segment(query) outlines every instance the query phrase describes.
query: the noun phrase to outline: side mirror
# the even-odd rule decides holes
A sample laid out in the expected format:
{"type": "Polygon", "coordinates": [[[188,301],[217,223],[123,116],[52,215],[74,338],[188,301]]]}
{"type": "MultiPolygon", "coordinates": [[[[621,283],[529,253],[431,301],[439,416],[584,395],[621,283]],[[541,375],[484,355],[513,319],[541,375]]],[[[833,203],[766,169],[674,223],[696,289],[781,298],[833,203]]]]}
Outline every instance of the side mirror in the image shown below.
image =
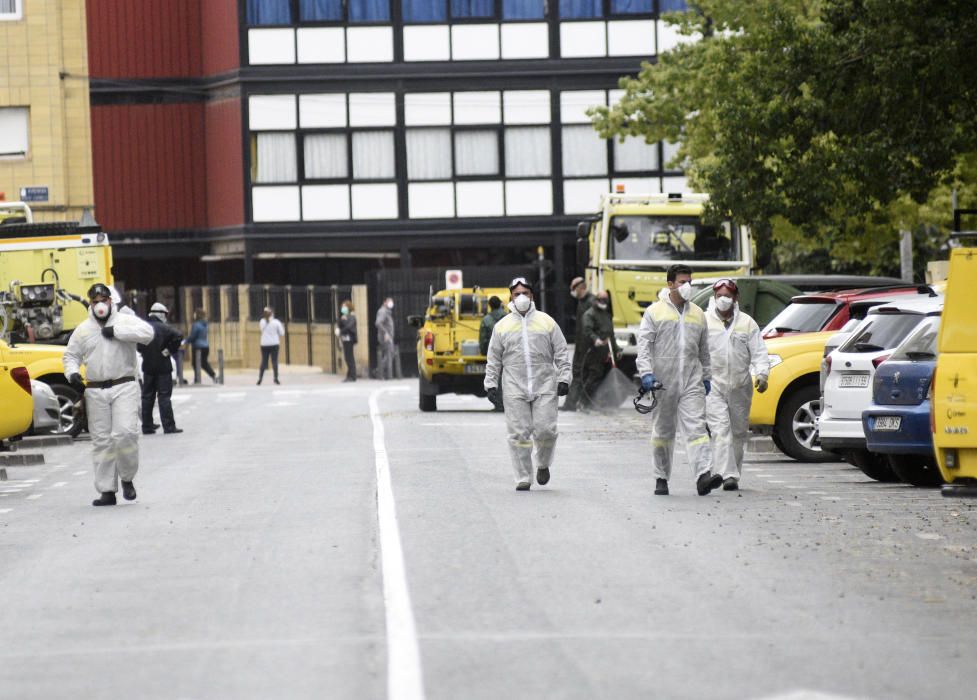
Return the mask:
{"type": "Polygon", "coordinates": [[[420,328],[424,323],[424,317],[419,315],[407,315],[407,321],[410,326],[416,328],[420,328]]]}
{"type": "Polygon", "coordinates": [[[576,268],[582,272],[587,268],[589,262],[590,252],[590,245],[589,238],[585,237],[578,237],[576,244],[576,268]]]}

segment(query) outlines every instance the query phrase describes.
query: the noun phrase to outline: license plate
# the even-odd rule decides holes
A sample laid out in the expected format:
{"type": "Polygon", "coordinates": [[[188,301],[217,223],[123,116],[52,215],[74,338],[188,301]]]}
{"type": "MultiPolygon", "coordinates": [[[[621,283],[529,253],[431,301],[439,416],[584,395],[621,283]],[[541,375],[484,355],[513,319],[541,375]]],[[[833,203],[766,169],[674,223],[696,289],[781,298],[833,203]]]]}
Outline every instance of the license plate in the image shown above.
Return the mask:
{"type": "Polygon", "coordinates": [[[840,377],[839,383],[839,387],[844,388],[861,388],[868,387],[869,383],[869,376],[866,374],[845,374],[840,377]]]}
{"type": "Polygon", "coordinates": [[[901,426],[901,416],[881,416],[875,419],[875,431],[898,431],[901,426]]]}
{"type": "Polygon", "coordinates": [[[486,370],[486,365],[482,364],[466,364],[465,366],[464,373],[467,374],[478,375],[485,374],[486,370]]]}

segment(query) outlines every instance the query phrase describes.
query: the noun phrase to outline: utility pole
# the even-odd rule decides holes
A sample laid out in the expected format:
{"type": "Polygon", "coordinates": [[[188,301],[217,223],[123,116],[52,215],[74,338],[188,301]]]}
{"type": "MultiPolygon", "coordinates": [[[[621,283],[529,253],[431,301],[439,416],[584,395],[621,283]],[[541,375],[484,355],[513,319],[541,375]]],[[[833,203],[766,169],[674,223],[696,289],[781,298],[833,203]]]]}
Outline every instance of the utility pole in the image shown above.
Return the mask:
{"type": "Polygon", "coordinates": [[[909,283],[913,282],[914,276],[912,234],[910,230],[900,230],[900,250],[901,272],[901,279],[905,282],[909,283]]]}

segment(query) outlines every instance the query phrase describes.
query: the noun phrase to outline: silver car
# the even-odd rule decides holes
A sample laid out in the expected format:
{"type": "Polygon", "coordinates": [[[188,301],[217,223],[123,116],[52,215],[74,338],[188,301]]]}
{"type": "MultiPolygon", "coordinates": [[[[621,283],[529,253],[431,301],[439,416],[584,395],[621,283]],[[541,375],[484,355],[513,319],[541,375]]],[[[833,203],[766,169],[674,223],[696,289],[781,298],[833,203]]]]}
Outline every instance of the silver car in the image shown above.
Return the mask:
{"type": "Polygon", "coordinates": [[[33,397],[33,423],[30,431],[35,434],[54,432],[58,433],[66,431],[70,427],[71,415],[63,416],[60,402],[50,386],[40,381],[31,380],[31,385],[33,397]]]}

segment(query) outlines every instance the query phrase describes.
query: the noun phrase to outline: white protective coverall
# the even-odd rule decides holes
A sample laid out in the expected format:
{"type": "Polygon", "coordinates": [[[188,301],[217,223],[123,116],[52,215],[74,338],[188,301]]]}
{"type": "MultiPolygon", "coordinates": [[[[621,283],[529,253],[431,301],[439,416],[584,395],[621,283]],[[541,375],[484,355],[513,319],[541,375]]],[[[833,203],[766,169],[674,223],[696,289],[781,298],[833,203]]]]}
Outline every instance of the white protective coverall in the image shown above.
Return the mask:
{"type": "MultiPolygon", "coordinates": [[[[134,380],[105,389],[88,387],[85,392],[85,402],[89,429],[92,439],[96,490],[101,493],[118,492],[118,478],[131,482],[138,471],[138,438],[140,430],[140,390],[138,382],[134,380]]],[[[153,327],[133,314],[119,313],[115,304],[105,325],[114,329],[115,337],[111,339],[103,337],[101,324],[96,321],[93,312],[73,331],[64,356],[64,369],[67,376],[77,373],[83,364],[86,368],[87,383],[116,380],[126,377],[133,377],[137,363],[137,344],[149,344],[154,338],[153,327]]]]}
{"type": "Polygon", "coordinates": [[[749,417],[753,394],[753,383],[751,373],[757,377],[768,377],[770,369],[768,353],[758,325],[750,316],[740,311],[738,303],[734,305],[734,312],[728,328],[715,307],[715,299],[711,299],[706,313],[713,375],[711,393],[706,397],[707,420],[712,439],[713,470],[725,478],[740,479],[745,446],[748,439],[749,417]]]}
{"type": "Polygon", "coordinates": [[[547,469],[551,466],[556,445],[558,408],[557,385],[561,382],[569,384],[572,378],[572,368],[564,335],[553,318],[531,305],[525,316],[518,313],[510,302],[510,313],[496,323],[490,340],[484,388],[502,388],[510,451],[516,482],[531,482],[533,477],[533,450],[535,441],[535,460],[537,468],[547,469]]]}
{"type": "Polygon", "coordinates": [[[687,301],[680,312],[673,303],[666,288],[659,293],[659,300],[648,307],[643,315],[638,335],[637,367],[640,377],[652,372],[665,389],[658,393],[658,404],[653,414],[652,441],[652,461],[656,478],[669,479],[671,475],[676,429],[680,427],[687,442],[687,456],[695,478],[711,470],[711,454],[706,424],[705,391],[703,381],[711,379],[709,347],[705,313],[693,303],[687,301]]]}

